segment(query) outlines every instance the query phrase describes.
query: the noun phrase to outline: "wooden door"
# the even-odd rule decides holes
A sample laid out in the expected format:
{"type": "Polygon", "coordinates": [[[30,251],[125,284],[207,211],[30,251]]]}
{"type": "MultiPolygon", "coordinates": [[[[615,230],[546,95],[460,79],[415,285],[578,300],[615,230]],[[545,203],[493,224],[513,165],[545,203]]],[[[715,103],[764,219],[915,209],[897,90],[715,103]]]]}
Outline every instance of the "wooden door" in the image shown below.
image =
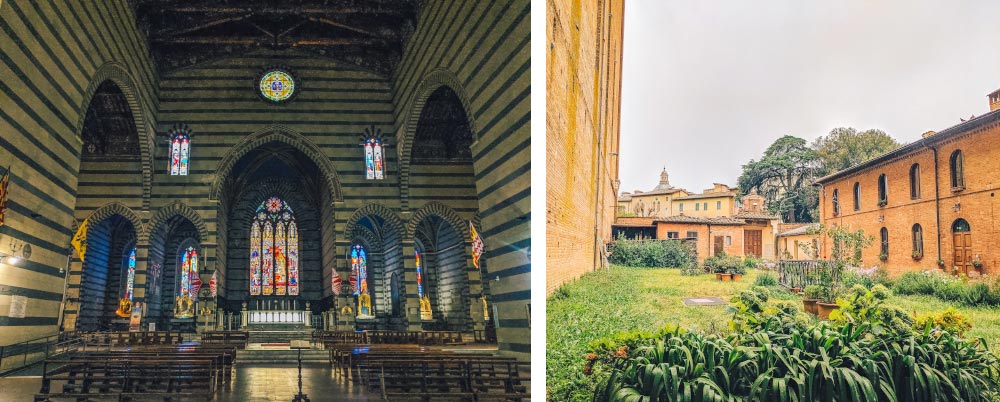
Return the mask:
{"type": "Polygon", "coordinates": [[[973,256],[971,238],[971,233],[967,232],[953,233],[954,257],[954,261],[953,266],[959,267],[959,272],[966,274],[973,268],[972,265],[973,256]]]}
{"type": "Polygon", "coordinates": [[[715,236],[714,239],[714,255],[718,256],[719,255],[724,251],[724,236],[715,236]]]}
{"type": "Polygon", "coordinates": [[[745,230],[744,237],[745,255],[752,255],[759,258],[762,254],[762,230],[745,230]]]}

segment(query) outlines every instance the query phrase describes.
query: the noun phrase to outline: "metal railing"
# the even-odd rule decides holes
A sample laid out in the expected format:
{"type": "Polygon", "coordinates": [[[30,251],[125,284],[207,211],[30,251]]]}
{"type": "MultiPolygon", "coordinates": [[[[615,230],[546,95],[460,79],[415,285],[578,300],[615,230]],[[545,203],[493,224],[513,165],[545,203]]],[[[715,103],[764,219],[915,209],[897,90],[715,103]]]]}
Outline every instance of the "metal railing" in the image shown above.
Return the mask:
{"type": "Polygon", "coordinates": [[[841,269],[837,269],[835,264],[825,261],[795,260],[784,260],[778,262],[777,270],[779,284],[792,289],[796,288],[803,289],[807,286],[812,285],[821,285],[824,271],[828,271],[830,275],[830,281],[838,284],[841,280],[841,269]]]}
{"type": "Polygon", "coordinates": [[[5,376],[53,356],[76,350],[81,342],[76,332],[64,332],[0,347],[0,376],[5,376]]]}

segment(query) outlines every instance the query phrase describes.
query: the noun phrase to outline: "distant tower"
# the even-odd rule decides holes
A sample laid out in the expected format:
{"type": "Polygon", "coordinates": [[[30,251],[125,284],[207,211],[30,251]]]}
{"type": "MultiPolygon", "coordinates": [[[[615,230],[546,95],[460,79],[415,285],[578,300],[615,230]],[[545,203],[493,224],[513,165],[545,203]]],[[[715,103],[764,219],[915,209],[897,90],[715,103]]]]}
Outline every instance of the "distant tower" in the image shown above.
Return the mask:
{"type": "Polygon", "coordinates": [[[669,177],[668,172],[667,172],[665,167],[664,167],[660,175],[660,180],[659,184],[661,184],[669,186],[669,177]]]}
{"type": "Polygon", "coordinates": [[[764,212],[765,206],[765,198],[757,193],[756,189],[752,187],[751,192],[744,196],[742,200],[743,206],[742,210],[749,212],[764,212]]]}

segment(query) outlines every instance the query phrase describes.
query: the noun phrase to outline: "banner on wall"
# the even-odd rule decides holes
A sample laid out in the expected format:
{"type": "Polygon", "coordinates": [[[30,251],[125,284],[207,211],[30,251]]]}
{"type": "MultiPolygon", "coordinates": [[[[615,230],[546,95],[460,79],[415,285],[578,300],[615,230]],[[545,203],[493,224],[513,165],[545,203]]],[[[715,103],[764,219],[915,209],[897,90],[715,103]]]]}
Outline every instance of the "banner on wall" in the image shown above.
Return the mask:
{"type": "Polygon", "coordinates": [[[197,297],[201,288],[203,284],[202,280],[200,279],[200,275],[195,274],[191,280],[191,297],[193,301],[197,301],[197,297]]]}
{"type": "Polygon", "coordinates": [[[331,281],[331,289],[335,295],[341,295],[341,289],[343,281],[340,275],[333,269],[331,281]]]}
{"type": "Polygon", "coordinates": [[[86,253],[87,243],[88,219],[84,219],[81,223],[73,237],[71,243],[78,255],[82,263],[86,253]]]}
{"type": "Polygon", "coordinates": [[[472,244],[472,254],[473,264],[476,268],[480,268],[480,259],[484,251],[484,244],[481,238],[475,228],[474,224],[470,220],[470,229],[472,244]]]}
{"type": "Polygon", "coordinates": [[[217,297],[217,271],[213,271],[213,273],[209,283],[211,297],[213,298],[217,297]]]}
{"type": "Polygon", "coordinates": [[[5,221],[5,215],[7,208],[8,190],[10,170],[10,165],[4,172],[2,176],[0,176],[0,226],[3,226],[5,221]]]}

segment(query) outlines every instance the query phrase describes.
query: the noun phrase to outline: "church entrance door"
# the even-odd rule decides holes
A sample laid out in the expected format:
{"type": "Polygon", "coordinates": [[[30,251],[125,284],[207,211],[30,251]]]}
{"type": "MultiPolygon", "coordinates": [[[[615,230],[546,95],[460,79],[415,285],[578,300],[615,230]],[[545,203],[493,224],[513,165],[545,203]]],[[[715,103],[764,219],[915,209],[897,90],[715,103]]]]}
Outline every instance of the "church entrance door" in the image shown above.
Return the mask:
{"type": "Polygon", "coordinates": [[[762,254],[762,230],[745,230],[744,234],[745,250],[744,255],[752,255],[759,258],[762,254]]]}

